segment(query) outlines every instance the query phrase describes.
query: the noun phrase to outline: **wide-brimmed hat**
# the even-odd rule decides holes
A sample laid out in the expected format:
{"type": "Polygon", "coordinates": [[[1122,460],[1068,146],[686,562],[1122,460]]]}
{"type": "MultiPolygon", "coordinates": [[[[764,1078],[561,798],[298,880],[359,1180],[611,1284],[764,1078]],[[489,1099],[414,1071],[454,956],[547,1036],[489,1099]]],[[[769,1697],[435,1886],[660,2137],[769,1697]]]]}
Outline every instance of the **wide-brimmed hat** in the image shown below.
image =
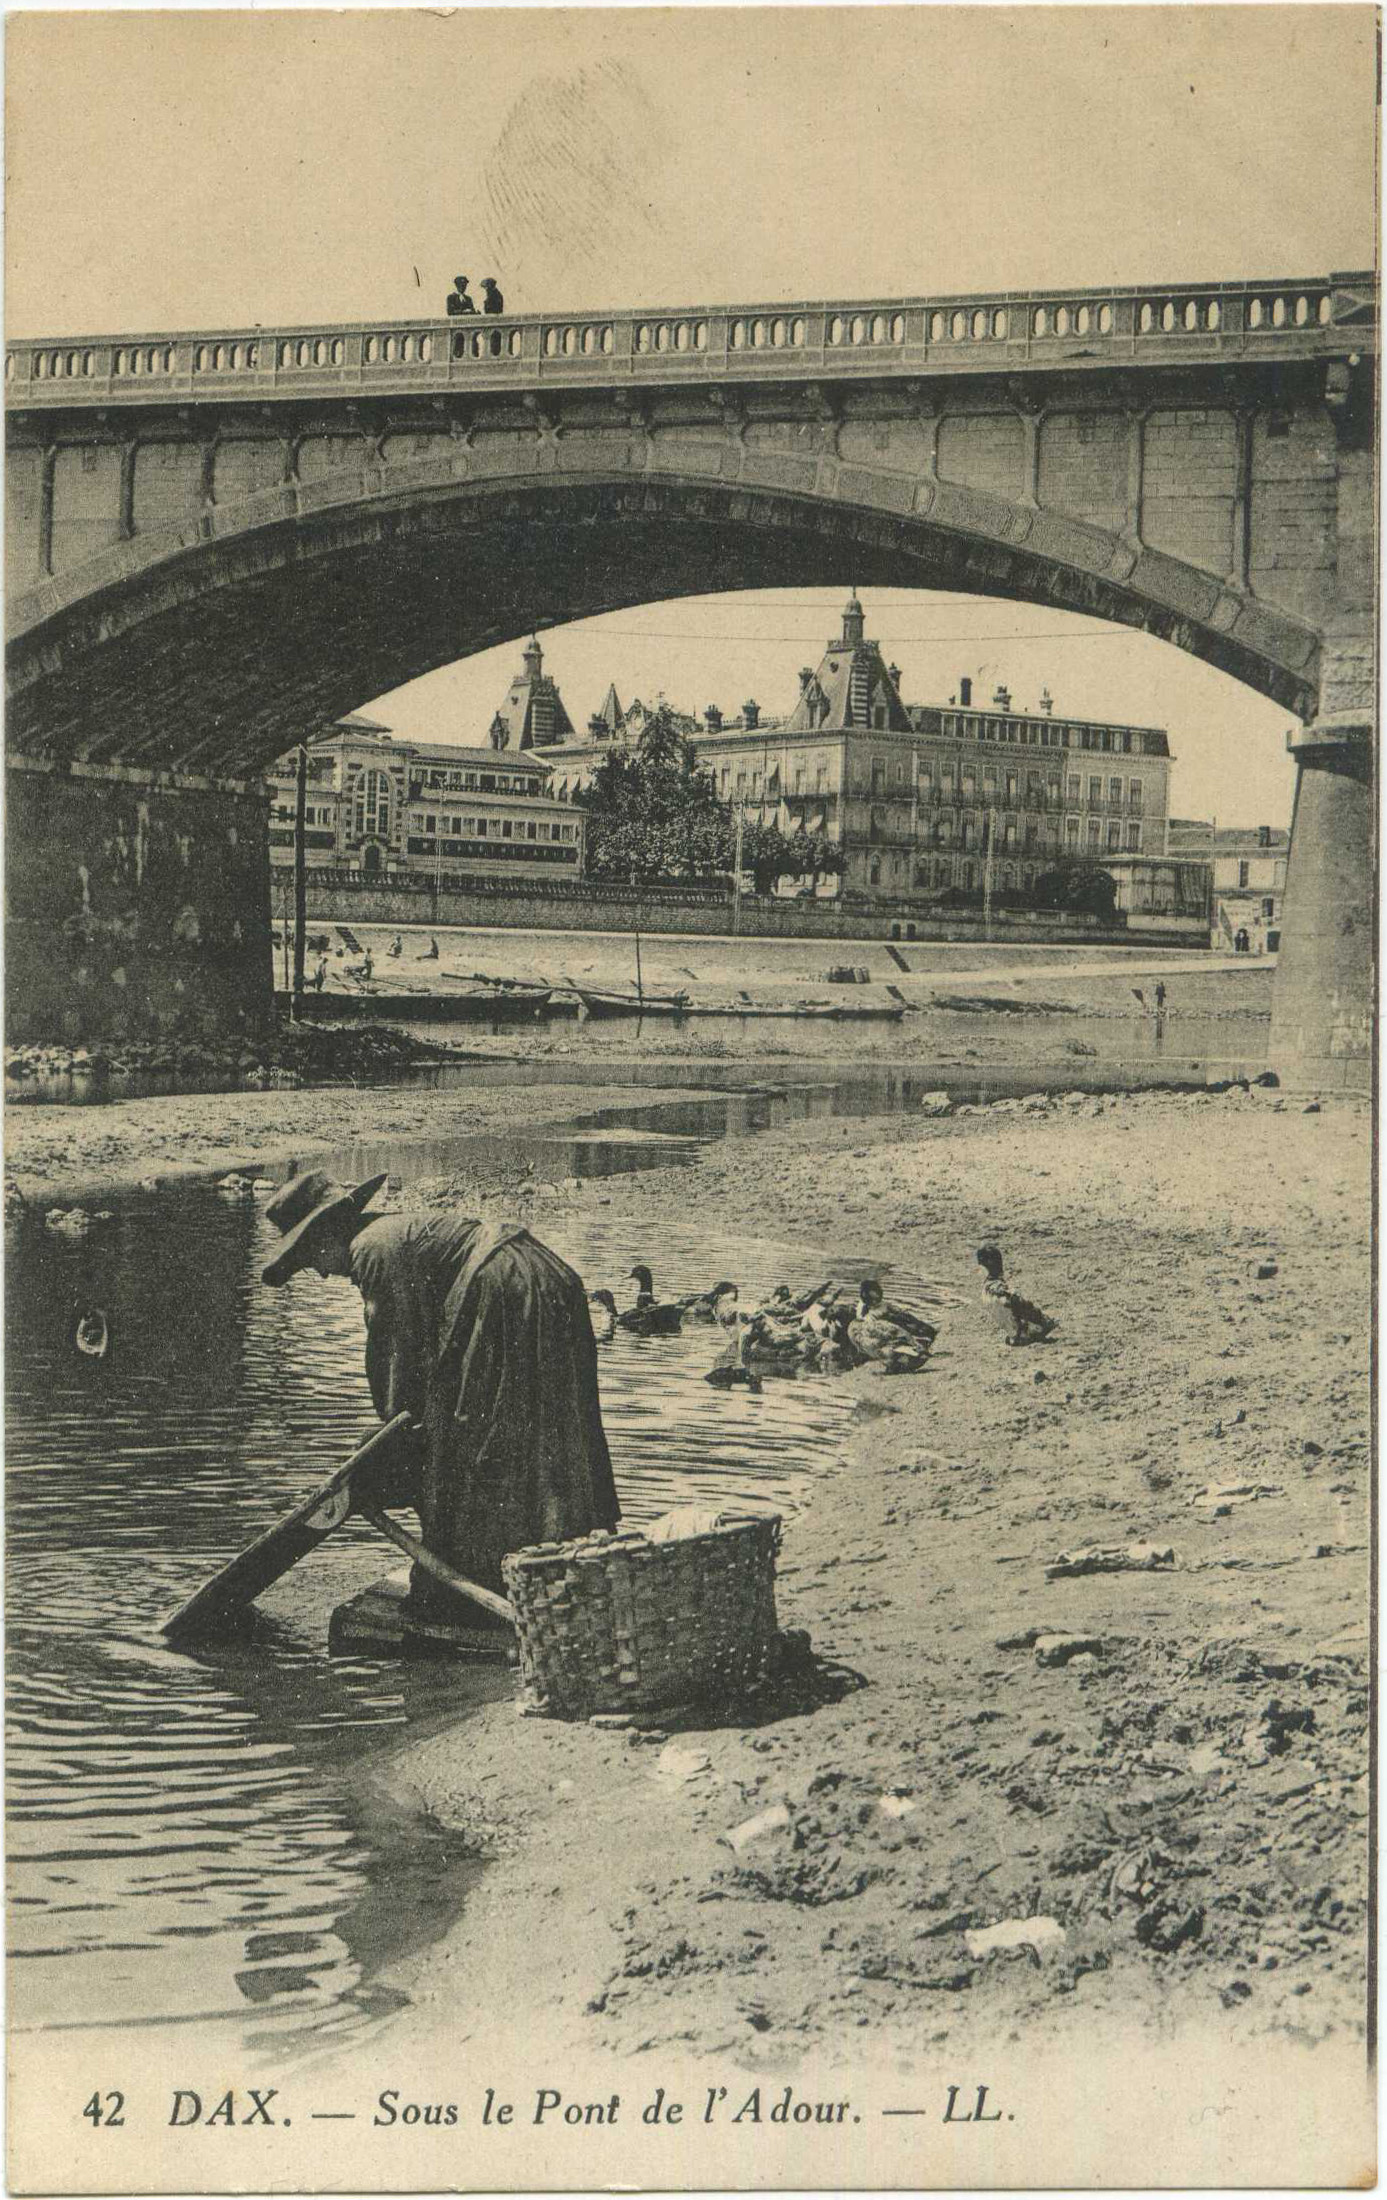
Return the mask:
{"type": "Polygon", "coordinates": [[[310,1258],[307,1241],[327,1218],[340,1214],[359,1215],[388,1179],[384,1172],[353,1187],[341,1186],[321,1171],[310,1171],[291,1179],[266,1207],[267,1218],[286,1236],[284,1246],[262,1272],[262,1281],[275,1286],[288,1281],[310,1258]]]}

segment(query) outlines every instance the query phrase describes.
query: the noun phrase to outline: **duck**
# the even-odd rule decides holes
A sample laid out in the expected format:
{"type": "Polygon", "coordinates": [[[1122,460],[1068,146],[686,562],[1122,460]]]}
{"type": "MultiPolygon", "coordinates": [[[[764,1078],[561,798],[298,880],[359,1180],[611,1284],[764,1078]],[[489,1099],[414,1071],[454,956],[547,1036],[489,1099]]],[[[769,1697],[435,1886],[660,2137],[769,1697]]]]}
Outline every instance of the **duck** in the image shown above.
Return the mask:
{"type": "Polygon", "coordinates": [[[735,1327],[739,1303],[739,1288],[734,1281],[721,1280],[705,1292],[691,1295],[679,1302],[685,1318],[716,1324],[729,1329],[735,1327]]]}
{"type": "Polygon", "coordinates": [[[818,1360],[819,1342],[796,1314],[784,1319],[767,1307],[758,1310],[738,1325],[738,1349],[742,1364],[789,1371],[818,1360]]]}
{"type": "Polygon", "coordinates": [[[658,1303],[654,1295],[652,1273],[648,1266],[639,1263],[630,1272],[630,1279],[638,1285],[634,1306],[616,1316],[621,1326],[634,1334],[650,1336],[679,1334],[682,1328],[683,1312],[681,1305],[674,1302],[658,1303]]]}
{"type": "Polygon", "coordinates": [[[848,1339],[863,1358],[878,1362],[882,1373],[918,1373],[925,1365],[937,1331],[929,1323],[890,1302],[886,1302],[879,1282],[867,1278],[861,1285],[856,1309],[848,1327],[848,1339]]]}
{"type": "Polygon", "coordinates": [[[857,1311],[857,1302],[844,1298],[835,1287],[825,1287],[825,1295],[816,1299],[804,1316],[805,1328],[818,1344],[816,1366],[823,1372],[847,1372],[862,1364],[862,1356],[850,1339],[849,1330],[857,1311]]]}
{"type": "Polygon", "coordinates": [[[746,1364],[741,1352],[740,1336],[722,1352],[704,1378],[710,1386],[725,1390],[740,1386],[758,1395],[763,1387],[761,1375],[746,1364]]]}
{"type": "Polygon", "coordinates": [[[587,1303],[595,1342],[608,1342],[614,1334],[617,1321],[617,1311],[614,1296],[609,1290],[602,1289],[589,1294],[587,1303]]]}

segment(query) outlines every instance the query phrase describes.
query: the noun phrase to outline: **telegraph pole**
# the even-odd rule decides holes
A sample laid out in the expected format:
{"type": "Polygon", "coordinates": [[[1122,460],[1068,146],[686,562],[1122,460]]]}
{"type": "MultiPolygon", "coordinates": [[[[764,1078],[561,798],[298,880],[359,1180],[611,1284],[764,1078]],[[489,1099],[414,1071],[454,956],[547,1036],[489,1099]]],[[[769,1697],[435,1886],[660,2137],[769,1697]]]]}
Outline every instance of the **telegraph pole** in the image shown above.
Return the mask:
{"type": "Polygon", "coordinates": [[[297,752],[294,857],[294,912],[293,997],[296,1002],[303,995],[305,987],[306,907],[306,796],[308,761],[306,743],[300,743],[297,752]]]}
{"type": "Polygon", "coordinates": [[[984,831],[986,840],[984,859],[984,940],[991,942],[993,855],[996,827],[996,810],[988,809],[984,831]]]}

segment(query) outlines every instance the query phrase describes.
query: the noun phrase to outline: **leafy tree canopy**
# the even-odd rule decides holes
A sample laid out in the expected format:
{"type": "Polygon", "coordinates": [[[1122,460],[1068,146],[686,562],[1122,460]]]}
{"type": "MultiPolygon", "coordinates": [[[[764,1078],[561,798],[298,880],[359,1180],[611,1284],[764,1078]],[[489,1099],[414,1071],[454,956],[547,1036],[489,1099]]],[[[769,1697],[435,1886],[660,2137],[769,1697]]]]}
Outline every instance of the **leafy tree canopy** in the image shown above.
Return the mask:
{"type": "MultiPolygon", "coordinates": [[[[588,787],[576,796],[588,818],[586,871],[590,878],[628,884],[728,880],[736,859],[736,821],[732,806],[719,799],[711,774],[699,764],[696,751],[665,705],[649,721],[635,747],[613,747],[603,756],[588,787]]],[[[835,876],[843,870],[842,850],[823,833],[784,833],[777,827],[748,819],[742,834],[742,862],[758,893],[769,893],[779,878],[835,876]]]]}

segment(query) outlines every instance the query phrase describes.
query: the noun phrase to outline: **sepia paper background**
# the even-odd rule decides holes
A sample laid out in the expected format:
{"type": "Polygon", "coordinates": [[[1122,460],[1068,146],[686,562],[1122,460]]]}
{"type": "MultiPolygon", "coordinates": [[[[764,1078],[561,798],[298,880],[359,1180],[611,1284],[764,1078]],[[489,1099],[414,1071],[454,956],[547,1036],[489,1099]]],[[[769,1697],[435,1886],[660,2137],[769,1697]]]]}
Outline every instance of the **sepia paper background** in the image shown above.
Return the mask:
{"type": "MultiPolygon", "coordinates": [[[[1375,13],[1368,7],[1087,8],[891,8],[16,14],[7,22],[7,316],[11,336],[284,324],[438,312],[455,263],[499,265],[516,310],[909,294],[1369,267],[1376,257],[1375,13]]],[[[1359,2041],[1275,2039],[1230,2052],[1212,1981],[1207,2028],[1161,2040],[1096,2033],[1075,2008],[1042,2057],[1002,2036],[932,2041],[926,2010],[914,2067],[882,2067],[867,2032],[843,2038],[828,2067],[684,2065],[664,2053],[556,2070],[546,2037],[514,2038],[481,1977],[412,2024],[405,2067],[391,2026],[339,2063],[328,2055],[268,2075],[228,2057],[217,2031],[10,2035],[10,2187],[23,2192],[946,2186],[1369,2185],[1374,2175],[1373,2089],[1359,2041]],[[851,2101],[850,2119],[831,2130],[642,2127],[638,2114],[657,2089],[696,2104],[711,2083],[777,2093],[789,2081],[807,2098],[851,2101]],[[164,2111],[173,2086],[214,2093],[269,2082],[281,2087],[282,2129],[169,2132],[164,2111]],[[481,2127],[486,2088],[523,2105],[544,2085],[583,2101],[622,2096],[619,2126],[557,2132],[481,2127]],[[429,2134],[372,2131],[371,2104],[390,2086],[457,2107],[456,2125],[429,2134]],[[985,2128],[941,2129],[947,2087],[985,2085],[1005,2120],[985,2128]],[[128,2129],[95,2134],[73,2108],[108,2085],[128,2093],[128,2129]],[[356,2124],[310,2120],[347,2101],[356,2124]],[[921,2103],[928,2118],[890,2120],[882,2111],[921,2103]]]]}

